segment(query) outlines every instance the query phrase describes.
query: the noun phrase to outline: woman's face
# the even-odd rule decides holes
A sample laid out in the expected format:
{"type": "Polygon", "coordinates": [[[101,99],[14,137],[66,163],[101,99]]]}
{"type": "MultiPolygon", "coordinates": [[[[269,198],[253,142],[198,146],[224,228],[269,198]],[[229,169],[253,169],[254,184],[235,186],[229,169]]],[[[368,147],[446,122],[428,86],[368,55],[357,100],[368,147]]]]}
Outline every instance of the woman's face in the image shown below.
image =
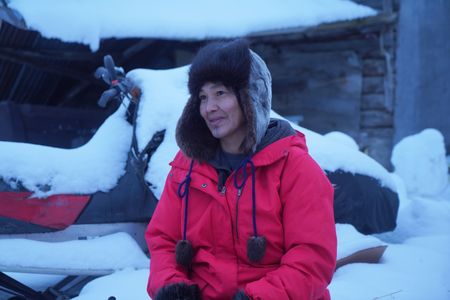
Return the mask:
{"type": "Polygon", "coordinates": [[[237,97],[232,89],[227,87],[220,83],[207,82],[202,87],[199,93],[200,105],[200,113],[214,137],[220,139],[222,145],[225,143],[229,145],[233,144],[238,147],[241,143],[245,136],[244,116],[238,102],[237,97]]]}

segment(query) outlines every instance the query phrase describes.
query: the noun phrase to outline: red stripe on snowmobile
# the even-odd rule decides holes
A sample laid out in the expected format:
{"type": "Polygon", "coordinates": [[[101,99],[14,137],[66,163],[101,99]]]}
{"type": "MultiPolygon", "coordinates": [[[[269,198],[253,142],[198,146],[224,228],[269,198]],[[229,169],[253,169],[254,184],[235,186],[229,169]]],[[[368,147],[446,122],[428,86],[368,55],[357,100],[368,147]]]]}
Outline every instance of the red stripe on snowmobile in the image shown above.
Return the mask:
{"type": "Polygon", "coordinates": [[[88,202],[89,202],[90,195],[55,195],[44,198],[30,198],[31,192],[0,192],[0,216],[27,222],[55,229],[63,229],[72,224],[73,224],[88,202]]]}

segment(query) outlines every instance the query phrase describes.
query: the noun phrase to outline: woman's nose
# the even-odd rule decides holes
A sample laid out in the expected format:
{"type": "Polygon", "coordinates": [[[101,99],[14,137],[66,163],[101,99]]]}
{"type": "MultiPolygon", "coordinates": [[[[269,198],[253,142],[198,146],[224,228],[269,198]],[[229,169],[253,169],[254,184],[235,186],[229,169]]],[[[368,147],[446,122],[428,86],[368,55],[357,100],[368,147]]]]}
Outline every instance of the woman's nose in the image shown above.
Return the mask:
{"type": "Polygon", "coordinates": [[[209,99],[209,101],[207,101],[206,106],[206,111],[208,112],[212,112],[217,110],[218,108],[216,101],[213,100],[215,99],[209,99]]]}

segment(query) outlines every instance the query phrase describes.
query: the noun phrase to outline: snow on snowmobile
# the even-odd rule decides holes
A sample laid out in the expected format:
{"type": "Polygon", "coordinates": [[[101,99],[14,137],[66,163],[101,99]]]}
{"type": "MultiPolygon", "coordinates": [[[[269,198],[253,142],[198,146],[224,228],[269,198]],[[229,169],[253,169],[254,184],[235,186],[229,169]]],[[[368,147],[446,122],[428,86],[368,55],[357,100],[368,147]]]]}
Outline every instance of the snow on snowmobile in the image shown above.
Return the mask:
{"type": "MultiPolygon", "coordinates": [[[[104,66],[98,68],[95,75],[105,81],[111,87],[102,94],[98,102],[102,108],[108,105],[126,106],[126,120],[133,129],[131,144],[126,163],[125,172],[114,187],[108,191],[98,191],[90,194],[82,193],[73,193],[55,194],[45,197],[37,197],[19,181],[12,184],[11,177],[6,183],[4,178],[0,178],[0,238],[23,237],[40,240],[62,241],[122,231],[132,234],[144,248],[142,233],[151,216],[157,201],[144,177],[148,161],[164,137],[164,131],[156,133],[142,152],[137,149],[134,125],[139,105],[139,88],[134,86],[131,81],[126,78],[122,69],[114,66],[114,62],[110,56],[105,56],[104,61],[104,66]]],[[[49,186],[41,186],[42,191],[49,190],[49,186]]]]}

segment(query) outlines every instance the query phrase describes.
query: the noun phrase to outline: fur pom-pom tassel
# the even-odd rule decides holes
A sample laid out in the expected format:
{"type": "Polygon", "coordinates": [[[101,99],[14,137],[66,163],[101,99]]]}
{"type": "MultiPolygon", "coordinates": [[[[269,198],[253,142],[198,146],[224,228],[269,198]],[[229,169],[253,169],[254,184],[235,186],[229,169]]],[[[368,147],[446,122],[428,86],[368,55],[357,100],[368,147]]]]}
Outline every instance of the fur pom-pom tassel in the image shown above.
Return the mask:
{"type": "Polygon", "coordinates": [[[253,236],[248,239],[247,244],[247,256],[251,263],[252,262],[257,262],[261,261],[265,254],[266,246],[266,240],[264,236],[253,236]]]}
{"type": "Polygon", "coordinates": [[[176,263],[187,268],[190,266],[194,255],[194,253],[192,245],[188,240],[179,240],[176,245],[175,253],[176,257],[176,263]]]}

